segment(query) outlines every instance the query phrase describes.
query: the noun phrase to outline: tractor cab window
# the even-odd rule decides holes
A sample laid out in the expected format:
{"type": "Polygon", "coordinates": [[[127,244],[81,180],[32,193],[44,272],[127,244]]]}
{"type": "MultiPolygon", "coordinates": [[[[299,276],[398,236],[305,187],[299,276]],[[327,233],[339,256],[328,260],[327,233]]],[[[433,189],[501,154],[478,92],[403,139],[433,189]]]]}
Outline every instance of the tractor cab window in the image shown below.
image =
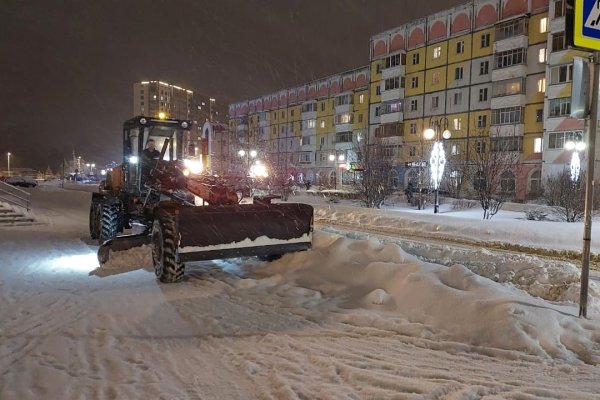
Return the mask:
{"type": "Polygon", "coordinates": [[[144,134],[143,148],[146,148],[148,140],[153,139],[155,143],[156,149],[161,153],[166,142],[167,144],[167,148],[162,159],[166,161],[181,159],[179,152],[179,143],[180,139],[178,134],[179,130],[171,127],[157,126],[147,128],[144,134]],[[168,143],[166,139],[169,139],[168,143]]]}

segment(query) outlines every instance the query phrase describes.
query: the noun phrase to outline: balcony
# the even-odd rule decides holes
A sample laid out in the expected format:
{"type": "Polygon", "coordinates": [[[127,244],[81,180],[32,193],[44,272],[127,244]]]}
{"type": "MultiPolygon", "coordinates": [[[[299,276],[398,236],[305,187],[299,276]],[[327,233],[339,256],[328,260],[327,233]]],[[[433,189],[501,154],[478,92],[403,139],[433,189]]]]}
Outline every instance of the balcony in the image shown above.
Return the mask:
{"type": "Polygon", "coordinates": [[[492,82],[510,79],[519,78],[527,76],[527,66],[524,62],[520,64],[515,64],[507,67],[501,68],[495,68],[492,72],[492,82]]]}
{"type": "Polygon", "coordinates": [[[491,109],[507,108],[508,107],[519,106],[524,107],[526,104],[526,98],[525,94],[516,94],[512,95],[508,95],[497,97],[491,98],[491,109]]]}
{"type": "Polygon", "coordinates": [[[397,89],[385,90],[381,92],[381,100],[382,102],[386,102],[400,99],[404,98],[404,88],[399,88],[397,89]]]}
{"type": "Polygon", "coordinates": [[[494,42],[494,53],[520,48],[528,48],[528,36],[524,35],[519,35],[519,36],[507,38],[504,40],[494,42]]]}

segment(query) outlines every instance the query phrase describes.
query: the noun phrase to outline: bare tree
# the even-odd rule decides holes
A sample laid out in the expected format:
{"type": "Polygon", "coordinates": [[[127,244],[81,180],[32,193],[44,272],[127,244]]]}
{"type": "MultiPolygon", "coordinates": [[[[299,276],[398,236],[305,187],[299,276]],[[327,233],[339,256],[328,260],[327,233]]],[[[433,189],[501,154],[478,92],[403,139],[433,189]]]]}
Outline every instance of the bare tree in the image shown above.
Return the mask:
{"type": "Polygon", "coordinates": [[[501,208],[504,203],[514,197],[516,185],[516,180],[520,167],[520,159],[521,141],[519,136],[497,137],[482,137],[476,140],[472,145],[473,185],[480,203],[483,209],[483,219],[491,219],[501,208]]]}
{"type": "Polygon", "coordinates": [[[376,144],[369,144],[367,140],[360,148],[359,161],[362,167],[362,178],[356,184],[356,189],[364,205],[369,208],[380,208],[383,203],[393,192],[393,188],[391,183],[392,177],[392,164],[388,159],[380,154],[381,148],[376,144]]]}
{"type": "Polygon", "coordinates": [[[545,180],[543,189],[542,198],[548,206],[552,207],[554,214],[558,216],[561,220],[568,222],[574,222],[581,221],[584,215],[585,193],[585,180],[580,175],[577,180],[572,180],[570,171],[565,169],[561,172],[550,176],[545,180]]]}

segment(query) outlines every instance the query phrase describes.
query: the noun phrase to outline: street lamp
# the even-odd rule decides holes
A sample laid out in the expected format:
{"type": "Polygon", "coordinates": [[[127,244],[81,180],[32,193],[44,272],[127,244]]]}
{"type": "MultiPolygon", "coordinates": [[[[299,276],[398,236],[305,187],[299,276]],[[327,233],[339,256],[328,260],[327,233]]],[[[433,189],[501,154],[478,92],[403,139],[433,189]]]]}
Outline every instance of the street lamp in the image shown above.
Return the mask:
{"type": "Polygon", "coordinates": [[[340,165],[335,162],[337,157],[337,162],[340,163],[344,162],[345,158],[345,154],[339,154],[336,158],[336,154],[330,154],[328,158],[329,158],[329,161],[334,162],[334,174],[335,172],[334,179],[334,189],[337,190],[337,183],[339,170],[339,166],[340,165]]]}
{"type": "Polygon", "coordinates": [[[431,140],[435,138],[430,158],[430,163],[431,181],[435,191],[435,198],[434,213],[439,213],[439,188],[443,175],[446,162],[446,158],[443,144],[440,140],[440,133],[443,139],[448,139],[451,137],[451,133],[448,127],[448,121],[446,117],[444,117],[434,121],[432,116],[429,123],[429,128],[425,129],[423,135],[426,140],[431,140]]]}
{"type": "Polygon", "coordinates": [[[245,158],[246,164],[246,170],[245,172],[246,176],[249,172],[250,170],[250,158],[254,159],[255,158],[257,157],[257,151],[255,150],[246,151],[243,149],[238,150],[238,154],[241,158],[245,158]]]}
{"type": "Polygon", "coordinates": [[[579,152],[584,150],[586,146],[582,139],[581,135],[579,135],[571,140],[570,140],[565,143],[565,149],[573,151],[570,166],[570,176],[573,183],[577,182],[579,178],[581,168],[580,161],[579,152]]]}
{"type": "Polygon", "coordinates": [[[11,176],[10,165],[10,161],[11,153],[9,152],[7,152],[7,175],[10,176],[11,176]]]}

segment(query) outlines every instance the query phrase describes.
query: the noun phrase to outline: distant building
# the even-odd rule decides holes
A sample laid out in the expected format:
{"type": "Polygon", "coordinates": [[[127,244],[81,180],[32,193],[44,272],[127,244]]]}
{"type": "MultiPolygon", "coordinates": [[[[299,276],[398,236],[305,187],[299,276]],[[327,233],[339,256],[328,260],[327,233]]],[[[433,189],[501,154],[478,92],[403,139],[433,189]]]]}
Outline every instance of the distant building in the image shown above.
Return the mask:
{"type": "Polygon", "coordinates": [[[225,116],[225,112],[216,105],[216,99],[206,95],[196,94],[191,90],[187,89],[161,81],[142,81],[133,85],[133,116],[142,115],[155,117],[159,117],[160,113],[164,113],[166,118],[194,120],[198,125],[202,125],[205,121],[221,121],[225,116]]]}

